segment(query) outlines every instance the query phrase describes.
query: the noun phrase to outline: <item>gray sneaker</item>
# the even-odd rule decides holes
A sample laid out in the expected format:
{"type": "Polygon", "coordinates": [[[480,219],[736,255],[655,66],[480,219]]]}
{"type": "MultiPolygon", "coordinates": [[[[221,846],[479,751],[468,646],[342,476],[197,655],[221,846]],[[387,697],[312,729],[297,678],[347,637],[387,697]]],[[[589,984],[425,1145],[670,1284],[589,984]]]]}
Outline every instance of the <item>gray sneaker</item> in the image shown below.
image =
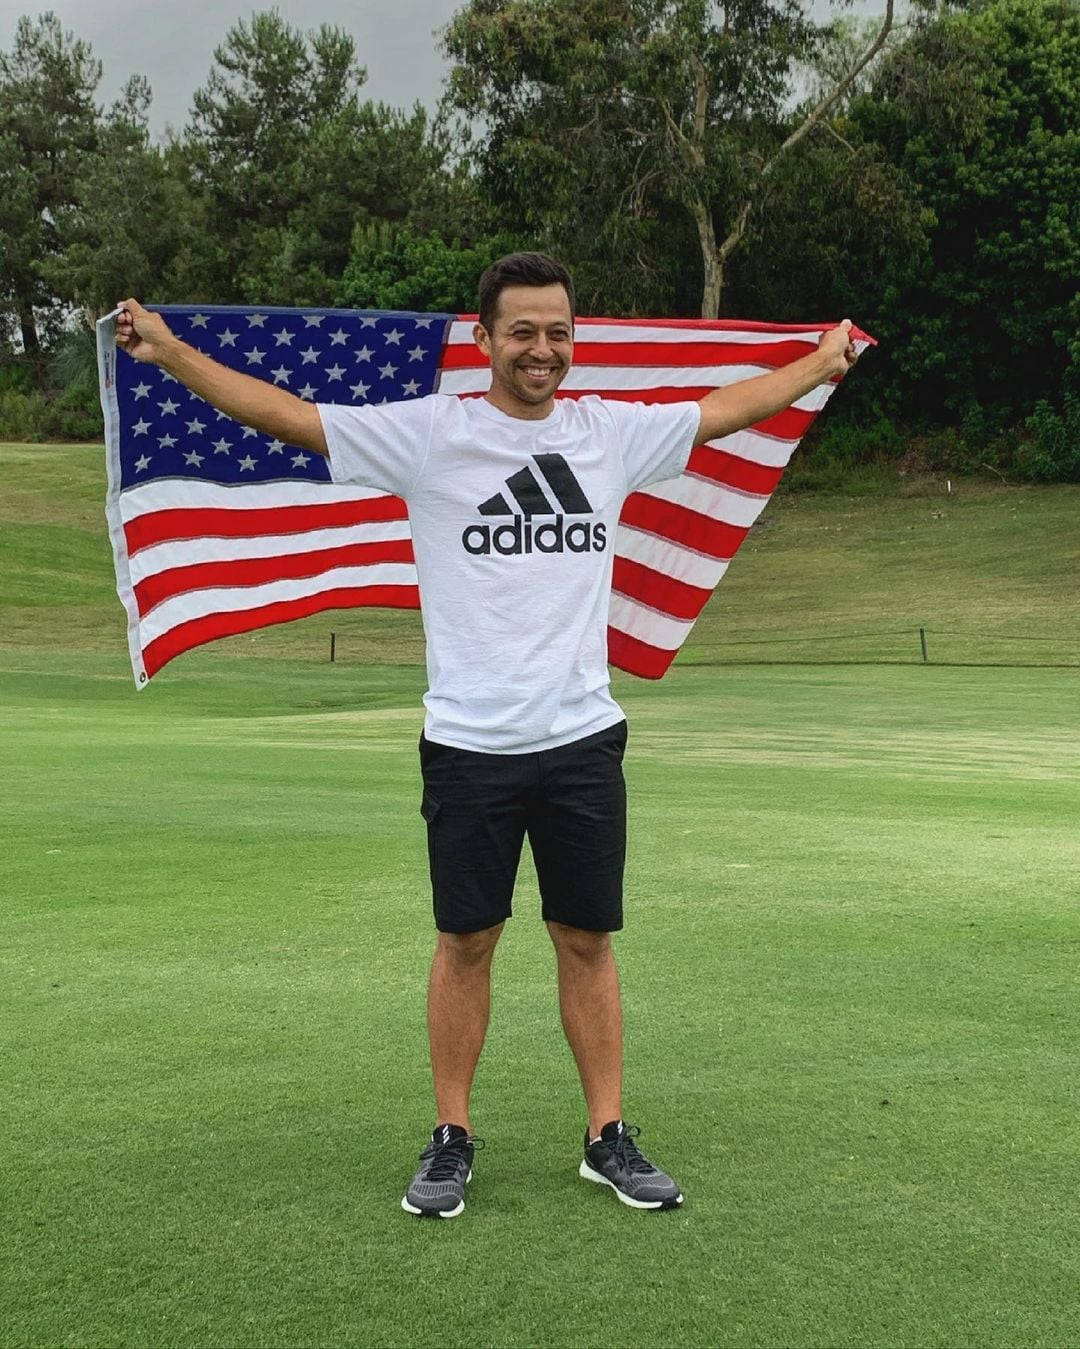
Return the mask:
{"type": "Polygon", "coordinates": [[[471,1178],[474,1149],[483,1147],[483,1140],[468,1135],[465,1129],[457,1125],[445,1124],[434,1129],[430,1142],[421,1155],[421,1164],[400,1204],[405,1211],[418,1216],[456,1217],[464,1210],[464,1186],[471,1178]]]}
{"type": "Polygon", "coordinates": [[[633,1140],[641,1133],[637,1126],[627,1126],[620,1120],[605,1125],[598,1140],[591,1144],[587,1131],[585,1137],[585,1156],[578,1169],[582,1178],[612,1187],[622,1203],[640,1209],[671,1209],[683,1204],[683,1195],[672,1178],[657,1168],[642,1154],[633,1140]]]}

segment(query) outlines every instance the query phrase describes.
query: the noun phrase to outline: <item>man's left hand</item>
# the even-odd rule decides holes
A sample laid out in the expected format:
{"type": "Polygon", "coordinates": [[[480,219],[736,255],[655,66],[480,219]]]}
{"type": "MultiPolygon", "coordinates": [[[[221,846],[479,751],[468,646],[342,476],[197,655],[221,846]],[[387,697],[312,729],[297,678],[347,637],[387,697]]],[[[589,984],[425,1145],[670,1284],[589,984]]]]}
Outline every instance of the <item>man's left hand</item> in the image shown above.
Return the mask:
{"type": "Polygon", "coordinates": [[[829,377],[843,376],[859,358],[850,335],[852,324],[850,319],[845,319],[835,328],[825,332],[819,340],[818,349],[823,357],[828,357],[830,364],[829,377]]]}

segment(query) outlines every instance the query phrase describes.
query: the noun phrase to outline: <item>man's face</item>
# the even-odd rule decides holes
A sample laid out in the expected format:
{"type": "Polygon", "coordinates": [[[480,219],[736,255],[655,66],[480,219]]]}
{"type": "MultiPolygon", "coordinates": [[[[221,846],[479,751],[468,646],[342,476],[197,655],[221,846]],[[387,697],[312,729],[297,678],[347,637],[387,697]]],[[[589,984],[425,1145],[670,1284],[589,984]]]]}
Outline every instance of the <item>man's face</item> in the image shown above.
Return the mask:
{"type": "Polygon", "coordinates": [[[512,404],[526,405],[532,413],[551,401],[555,392],[570,368],[573,354],[573,323],[568,296],[562,284],[555,283],[547,286],[508,286],[500,292],[491,334],[478,323],[473,331],[478,344],[491,359],[493,391],[512,404]]]}

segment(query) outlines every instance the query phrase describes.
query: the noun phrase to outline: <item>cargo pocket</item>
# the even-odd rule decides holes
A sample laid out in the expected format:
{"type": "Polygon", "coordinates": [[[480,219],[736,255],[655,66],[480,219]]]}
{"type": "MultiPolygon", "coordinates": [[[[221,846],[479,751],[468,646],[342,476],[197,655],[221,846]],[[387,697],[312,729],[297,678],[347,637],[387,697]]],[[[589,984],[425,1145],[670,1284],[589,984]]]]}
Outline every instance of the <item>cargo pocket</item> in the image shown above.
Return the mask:
{"type": "Polygon", "coordinates": [[[436,820],[441,810],[441,802],[425,787],[423,792],[420,812],[427,825],[427,839],[430,876],[434,895],[437,891],[437,876],[438,860],[436,820]]]}

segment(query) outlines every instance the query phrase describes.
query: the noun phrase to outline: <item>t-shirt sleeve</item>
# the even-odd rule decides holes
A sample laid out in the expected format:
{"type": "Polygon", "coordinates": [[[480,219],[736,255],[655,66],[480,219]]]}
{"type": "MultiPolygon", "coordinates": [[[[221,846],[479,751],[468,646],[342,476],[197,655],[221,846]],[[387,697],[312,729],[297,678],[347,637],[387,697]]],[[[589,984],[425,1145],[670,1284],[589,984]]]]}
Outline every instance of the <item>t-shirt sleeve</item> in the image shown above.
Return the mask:
{"type": "Polygon", "coordinates": [[[365,486],[408,498],[420,475],[428,454],[437,398],[430,397],[376,405],[353,406],[329,403],[316,403],[328,447],[331,478],[336,484],[365,486]]]}
{"type": "Polygon", "coordinates": [[[685,470],[700,426],[700,409],[698,403],[692,401],[658,404],[612,401],[607,404],[614,416],[627,480],[627,490],[631,492],[658,481],[676,477],[685,470]]]}

